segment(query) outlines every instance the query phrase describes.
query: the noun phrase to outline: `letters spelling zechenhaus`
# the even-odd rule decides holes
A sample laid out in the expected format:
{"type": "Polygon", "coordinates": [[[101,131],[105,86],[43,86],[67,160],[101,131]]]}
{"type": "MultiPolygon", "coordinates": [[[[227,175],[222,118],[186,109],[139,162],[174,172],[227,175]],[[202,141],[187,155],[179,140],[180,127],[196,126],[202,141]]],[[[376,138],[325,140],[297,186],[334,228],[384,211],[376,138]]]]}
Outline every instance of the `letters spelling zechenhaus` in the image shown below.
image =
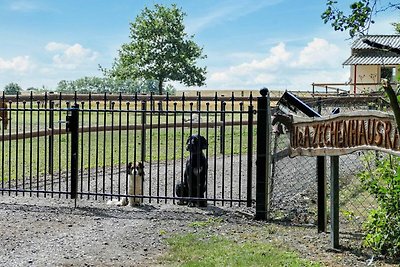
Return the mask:
{"type": "Polygon", "coordinates": [[[394,122],[387,119],[374,118],[364,119],[346,118],[327,121],[315,122],[310,123],[307,125],[304,123],[294,124],[291,133],[291,147],[295,149],[300,148],[308,149],[313,148],[348,148],[360,146],[368,146],[377,147],[399,151],[399,134],[394,122]]]}

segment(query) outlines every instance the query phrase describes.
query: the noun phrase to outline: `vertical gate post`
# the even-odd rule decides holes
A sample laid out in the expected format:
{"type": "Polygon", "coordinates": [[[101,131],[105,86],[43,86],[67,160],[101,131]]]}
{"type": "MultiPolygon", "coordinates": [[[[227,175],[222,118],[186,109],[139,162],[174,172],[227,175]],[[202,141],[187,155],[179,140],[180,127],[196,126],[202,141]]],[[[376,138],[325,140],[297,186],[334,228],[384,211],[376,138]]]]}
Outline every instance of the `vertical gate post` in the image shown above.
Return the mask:
{"type": "Polygon", "coordinates": [[[248,145],[247,164],[248,168],[247,169],[247,207],[251,207],[252,203],[252,189],[253,181],[252,183],[253,169],[253,118],[253,107],[251,104],[248,108],[248,145]]]}
{"type": "Polygon", "coordinates": [[[318,231],[319,233],[324,232],[326,232],[327,222],[327,212],[326,185],[326,157],[324,156],[317,156],[316,164],[317,172],[317,209],[318,227],[318,231]]]}
{"type": "Polygon", "coordinates": [[[331,184],[330,188],[331,202],[330,200],[331,212],[331,241],[332,247],[336,249],[339,248],[339,156],[331,156],[331,173],[330,180],[331,184]]]}
{"type": "Polygon", "coordinates": [[[269,92],[267,88],[264,88],[259,91],[262,96],[257,98],[257,149],[256,172],[256,212],[255,219],[262,220],[268,220],[269,218],[270,199],[271,195],[270,188],[271,158],[270,148],[271,140],[271,120],[270,103],[269,92]]]}
{"type": "MultiPolygon", "coordinates": [[[[220,118],[222,125],[221,123],[220,130],[220,153],[223,154],[225,153],[225,112],[226,104],[224,100],[221,100],[221,114],[220,118]]],[[[221,95],[221,97],[224,97],[224,95],[221,95]]]]}
{"type": "MultiPolygon", "coordinates": [[[[331,189],[330,195],[331,225],[331,239],[332,247],[336,249],[339,248],[339,166],[339,156],[331,156],[331,169],[330,184],[331,182],[330,191],[331,189]]],[[[340,112],[340,108],[335,108],[331,113],[336,114],[340,112]]]]}
{"type": "MultiPolygon", "coordinates": [[[[327,224],[327,216],[326,183],[327,183],[326,178],[326,156],[317,156],[316,164],[317,174],[317,209],[318,233],[326,232],[327,224]]],[[[318,113],[321,114],[322,112],[322,108],[321,97],[319,97],[317,101],[318,113]]]]}
{"type": "Polygon", "coordinates": [[[51,132],[49,136],[49,146],[48,148],[49,154],[48,169],[49,167],[48,173],[49,171],[50,175],[53,175],[53,171],[54,169],[53,165],[54,159],[54,101],[52,100],[50,100],[50,104],[49,121],[49,127],[51,130],[51,132]]]}
{"type": "Polygon", "coordinates": [[[146,158],[146,120],[146,101],[142,101],[142,113],[141,124],[142,122],[141,129],[141,161],[144,162],[146,158]]]}
{"type": "Polygon", "coordinates": [[[68,119],[68,126],[69,130],[71,133],[71,189],[70,193],[71,195],[71,199],[76,199],[77,197],[78,174],[78,159],[79,139],[79,106],[80,105],[76,104],[71,107],[71,113],[68,119]]]}

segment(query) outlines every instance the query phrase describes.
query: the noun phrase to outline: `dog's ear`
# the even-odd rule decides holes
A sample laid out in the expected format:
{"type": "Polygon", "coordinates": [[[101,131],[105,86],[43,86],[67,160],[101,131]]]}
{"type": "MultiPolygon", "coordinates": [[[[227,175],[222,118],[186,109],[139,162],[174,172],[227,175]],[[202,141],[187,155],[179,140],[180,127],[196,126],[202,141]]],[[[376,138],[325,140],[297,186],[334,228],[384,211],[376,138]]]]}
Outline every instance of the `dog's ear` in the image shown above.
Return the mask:
{"type": "Polygon", "coordinates": [[[140,170],[140,171],[143,177],[144,175],[144,166],[143,162],[138,162],[137,165],[137,169],[140,170]]]}
{"type": "Polygon", "coordinates": [[[144,165],[143,162],[138,162],[137,164],[138,168],[143,169],[144,169],[144,165]]]}
{"type": "Polygon", "coordinates": [[[191,150],[191,146],[193,141],[193,137],[194,138],[192,134],[191,136],[189,136],[186,142],[186,150],[189,151],[191,150]]]}
{"type": "Polygon", "coordinates": [[[200,136],[201,149],[207,149],[208,145],[207,139],[202,136],[200,136]]]}
{"type": "Polygon", "coordinates": [[[187,145],[192,142],[193,136],[192,134],[191,136],[189,136],[186,142],[186,146],[187,145]]]}
{"type": "Polygon", "coordinates": [[[129,162],[127,166],[127,173],[129,174],[133,173],[132,172],[133,163],[131,162],[129,162]]]}

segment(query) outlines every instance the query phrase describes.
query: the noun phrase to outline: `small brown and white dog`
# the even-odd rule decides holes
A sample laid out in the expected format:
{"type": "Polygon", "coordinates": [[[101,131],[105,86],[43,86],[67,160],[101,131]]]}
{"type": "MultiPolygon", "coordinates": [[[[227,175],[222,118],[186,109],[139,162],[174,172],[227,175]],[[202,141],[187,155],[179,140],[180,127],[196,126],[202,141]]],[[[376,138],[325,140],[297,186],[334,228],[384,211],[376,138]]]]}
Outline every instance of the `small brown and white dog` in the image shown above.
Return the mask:
{"type": "Polygon", "coordinates": [[[0,100],[0,120],[2,121],[2,125],[3,129],[7,129],[8,127],[8,116],[7,109],[8,105],[2,100],[0,100]]]}
{"type": "MultiPolygon", "coordinates": [[[[137,162],[139,163],[134,164],[130,162],[127,167],[128,179],[128,190],[127,195],[141,195],[143,190],[142,186],[144,178],[144,166],[142,162],[137,162]]],[[[120,200],[114,199],[116,200],[109,200],[107,203],[108,205],[125,206],[129,204],[131,206],[135,206],[139,205],[144,202],[142,198],[132,197],[125,197],[120,200]]]]}

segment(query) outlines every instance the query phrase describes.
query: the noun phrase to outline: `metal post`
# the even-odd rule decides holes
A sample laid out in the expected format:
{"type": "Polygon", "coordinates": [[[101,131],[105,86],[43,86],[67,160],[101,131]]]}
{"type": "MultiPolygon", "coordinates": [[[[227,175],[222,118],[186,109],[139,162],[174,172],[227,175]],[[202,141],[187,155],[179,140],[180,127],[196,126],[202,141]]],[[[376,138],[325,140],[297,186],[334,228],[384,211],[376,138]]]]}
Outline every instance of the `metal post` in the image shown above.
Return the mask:
{"type": "Polygon", "coordinates": [[[68,126],[69,130],[71,133],[71,189],[70,193],[71,195],[71,199],[76,199],[77,197],[78,174],[78,161],[79,139],[79,106],[80,105],[76,104],[72,106],[71,110],[71,114],[68,119],[68,126]]]}
{"type": "MultiPolygon", "coordinates": [[[[225,153],[225,110],[226,104],[222,99],[221,104],[221,114],[220,118],[222,123],[220,127],[220,153],[223,154],[225,153]]],[[[222,98],[225,95],[221,95],[222,98]]]]}
{"type": "Polygon", "coordinates": [[[331,173],[330,180],[331,184],[330,188],[331,202],[330,200],[331,212],[331,241],[332,247],[336,249],[339,248],[339,156],[331,156],[331,173]]]}
{"type": "Polygon", "coordinates": [[[50,100],[50,104],[49,121],[49,127],[51,130],[51,132],[49,136],[49,148],[48,146],[49,152],[49,159],[48,166],[50,175],[53,175],[53,171],[54,151],[54,101],[50,100]]]}
{"type": "Polygon", "coordinates": [[[252,203],[252,185],[253,165],[253,114],[253,107],[251,104],[248,108],[248,148],[247,163],[248,167],[247,176],[247,207],[251,207],[252,203]]]}
{"type": "Polygon", "coordinates": [[[269,92],[267,88],[259,90],[262,97],[257,98],[258,111],[257,112],[257,150],[256,173],[256,212],[255,219],[262,220],[269,220],[270,191],[269,184],[271,169],[271,157],[270,153],[271,133],[270,129],[271,127],[271,120],[270,105],[269,92]]]}
{"type": "Polygon", "coordinates": [[[318,227],[318,231],[319,233],[324,232],[326,232],[327,223],[326,190],[326,158],[323,156],[318,156],[317,159],[317,186],[318,190],[317,195],[317,207],[318,227]]]}
{"type": "MultiPolygon", "coordinates": [[[[339,156],[331,156],[331,192],[330,196],[331,196],[330,202],[331,208],[331,237],[332,247],[336,249],[339,248],[339,156]]],[[[335,108],[332,112],[332,114],[337,114],[341,111],[339,108],[335,108]]]]}
{"type": "MultiPolygon", "coordinates": [[[[318,156],[316,161],[317,175],[317,217],[318,231],[319,233],[327,231],[327,205],[326,192],[327,188],[326,183],[327,185],[326,176],[326,157],[322,156],[318,156]]],[[[319,97],[317,103],[318,113],[321,114],[322,108],[321,97],[319,97]]]]}
{"type": "Polygon", "coordinates": [[[141,122],[142,120],[141,138],[141,161],[144,162],[146,158],[146,120],[146,101],[142,101],[142,117],[141,122]]]}

